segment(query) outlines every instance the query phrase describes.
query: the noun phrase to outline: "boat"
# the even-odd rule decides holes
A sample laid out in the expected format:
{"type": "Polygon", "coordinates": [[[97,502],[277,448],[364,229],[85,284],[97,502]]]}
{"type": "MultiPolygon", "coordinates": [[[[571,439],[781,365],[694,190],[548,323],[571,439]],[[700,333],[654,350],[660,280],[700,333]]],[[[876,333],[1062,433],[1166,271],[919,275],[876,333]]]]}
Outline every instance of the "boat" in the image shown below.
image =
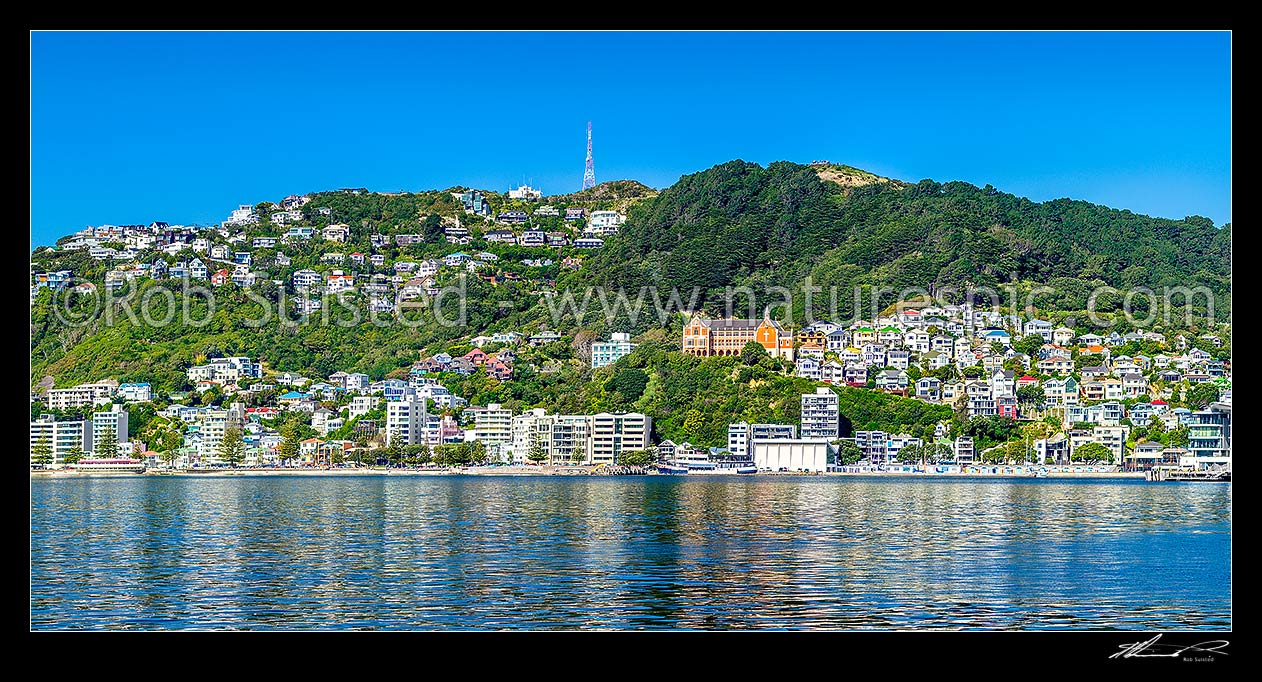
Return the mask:
{"type": "Polygon", "coordinates": [[[671,463],[659,463],[656,468],[658,474],[667,475],[685,475],[689,473],[688,467],[676,465],[671,463]]]}
{"type": "Polygon", "coordinates": [[[757,473],[757,469],[754,465],[721,463],[713,464],[709,466],[693,467],[688,467],[689,473],[694,474],[738,475],[747,475],[757,473]]]}
{"type": "Polygon", "coordinates": [[[90,459],[82,459],[68,467],[80,472],[133,473],[143,473],[146,467],[141,460],[128,458],[92,458],[90,459]]]}
{"type": "Polygon", "coordinates": [[[745,459],[735,459],[723,456],[722,454],[714,455],[703,450],[689,450],[680,452],[678,456],[668,464],[677,468],[684,468],[690,474],[708,475],[713,474],[721,475],[750,474],[757,473],[757,469],[752,461],[745,459]]]}

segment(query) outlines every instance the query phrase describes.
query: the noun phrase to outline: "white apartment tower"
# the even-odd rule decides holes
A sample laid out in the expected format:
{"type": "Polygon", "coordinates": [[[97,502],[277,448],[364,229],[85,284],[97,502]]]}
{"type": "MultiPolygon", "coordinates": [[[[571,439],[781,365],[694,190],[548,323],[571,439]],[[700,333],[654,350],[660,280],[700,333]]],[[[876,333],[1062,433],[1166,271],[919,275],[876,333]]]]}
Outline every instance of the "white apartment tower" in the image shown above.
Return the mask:
{"type": "Polygon", "coordinates": [[[836,393],[827,387],[818,387],[814,393],[801,395],[801,437],[805,439],[822,438],[833,440],[839,438],[840,417],[839,406],[839,399],[836,393]]]}

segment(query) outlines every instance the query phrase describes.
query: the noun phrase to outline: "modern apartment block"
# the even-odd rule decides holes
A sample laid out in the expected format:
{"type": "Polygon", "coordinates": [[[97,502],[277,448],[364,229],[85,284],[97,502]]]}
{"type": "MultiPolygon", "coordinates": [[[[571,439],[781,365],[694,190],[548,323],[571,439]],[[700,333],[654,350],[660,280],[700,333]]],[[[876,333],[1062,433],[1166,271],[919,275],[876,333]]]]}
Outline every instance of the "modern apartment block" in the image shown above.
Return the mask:
{"type": "Polygon", "coordinates": [[[970,465],[974,463],[975,459],[975,447],[974,442],[971,436],[960,436],[955,440],[954,447],[955,463],[961,465],[970,465]]]}
{"type": "Polygon", "coordinates": [[[114,382],[98,382],[78,385],[74,387],[61,389],[50,389],[45,396],[46,403],[49,409],[64,410],[69,408],[90,406],[100,403],[108,402],[110,398],[118,389],[118,384],[114,382]]]}
{"type": "Polygon", "coordinates": [[[473,439],[489,445],[493,444],[508,443],[512,441],[512,411],[504,408],[500,403],[492,403],[476,413],[473,435],[473,439]]]}
{"type": "Polygon", "coordinates": [[[128,443],[128,424],[129,412],[117,404],[112,404],[110,410],[94,412],[92,416],[93,434],[91,452],[98,457],[115,457],[118,452],[103,452],[100,447],[102,440],[109,432],[116,436],[118,444],[128,443]]]}
{"type": "Polygon", "coordinates": [[[207,409],[199,414],[197,421],[193,425],[200,437],[197,452],[202,462],[209,463],[218,461],[219,449],[229,421],[227,410],[219,409],[207,409]]]}
{"type": "Polygon", "coordinates": [[[837,394],[827,387],[819,387],[814,394],[802,394],[801,399],[801,438],[814,438],[837,439],[839,435],[840,422],[839,401],[837,394]]]}
{"type": "Polygon", "coordinates": [[[882,431],[855,431],[854,436],[854,441],[861,451],[863,459],[875,464],[880,464],[887,461],[887,451],[889,443],[889,435],[882,431]]]}
{"type": "Polygon", "coordinates": [[[591,364],[592,368],[599,368],[614,364],[619,359],[631,353],[637,345],[631,342],[629,333],[616,332],[611,335],[611,341],[597,342],[593,343],[591,364]]]}
{"type": "MultiPolygon", "coordinates": [[[[63,455],[72,450],[90,451],[93,438],[93,422],[89,420],[56,421],[52,414],[43,414],[36,420],[30,422],[30,445],[32,452],[39,443],[46,443],[50,448],[54,460],[49,466],[58,468],[64,465],[63,455]]],[[[30,462],[35,465],[33,453],[30,462]]]]}
{"type": "Polygon", "coordinates": [[[728,450],[734,459],[748,459],[753,456],[749,445],[755,440],[796,439],[796,429],[794,425],[788,424],[752,424],[745,422],[737,422],[729,425],[728,434],[728,450]]]}
{"type": "Polygon", "coordinates": [[[620,453],[624,451],[646,449],[651,446],[651,418],[641,413],[601,413],[591,416],[589,457],[592,463],[599,464],[603,463],[612,464],[620,453]]]}
{"type": "Polygon", "coordinates": [[[1190,415],[1188,454],[1191,459],[1191,464],[1196,468],[1229,463],[1231,456],[1231,404],[1219,402],[1210,405],[1206,409],[1194,412],[1190,415]]]}
{"type": "Polygon", "coordinates": [[[386,441],[388,445],[428,445],[432,447],[446,442],[441,419],[436,415],[429,414],[426,398],[409,387],[401,399],[386,402],[386,441]]]}
{"type": "Polygon", "coordinates": [[[615,462],[617,455],[624,451],[646,449],[651,446],[651,418],[639,413],[602,413],[594,415],[550,415],[541,409],[534,409],[512,418],[511,428],[514,460],[519,463],[527,461],[529,453],[537,446],[546,456],[545,462],[556,465],[574,463],[595,464],[615,462]]]}

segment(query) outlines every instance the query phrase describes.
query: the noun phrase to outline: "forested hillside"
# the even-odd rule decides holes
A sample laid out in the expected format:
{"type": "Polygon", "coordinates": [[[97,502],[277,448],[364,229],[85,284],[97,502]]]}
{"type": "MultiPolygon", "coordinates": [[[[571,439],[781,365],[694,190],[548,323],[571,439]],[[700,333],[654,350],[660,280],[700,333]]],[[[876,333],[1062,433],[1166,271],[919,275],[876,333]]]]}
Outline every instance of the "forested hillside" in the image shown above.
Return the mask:
{"type": "Polygon", "coordinates": [[[1218,229],[1206,218],[1162,219],[1067,199],[1041,203],[961,182],[938,183],[928,179],[912,185],[894,182],[841,183],[821,181],[819,169],[786,162],[767,166],[734,161],[685,177],[633,211],[621,236],[592,258],[580,277],[583,282],[631,289],[644,285],[706,290],[712,307],[725,286],[772,284],[797,288],[810,275],[816,285],[850,290],[853,286],[938,289],[1037,283],[1050,284],[1065,293],[1043,299],[1052,310],[1080,310],[1085,306],[1086,284],[1106,284],[1117,287],[1207,286],[1220,296],[1219,317],[1229,312],[1231,226],[1218,229]]]}

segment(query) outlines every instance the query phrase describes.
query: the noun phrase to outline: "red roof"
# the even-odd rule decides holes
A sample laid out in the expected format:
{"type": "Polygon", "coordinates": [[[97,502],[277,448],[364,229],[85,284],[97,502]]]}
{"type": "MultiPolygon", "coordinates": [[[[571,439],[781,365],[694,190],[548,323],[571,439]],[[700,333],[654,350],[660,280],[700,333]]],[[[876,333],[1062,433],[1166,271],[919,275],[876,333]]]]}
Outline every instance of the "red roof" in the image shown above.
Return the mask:
{"type": "Polygon", "coordinates": [[[1031,376],[1027,375],[1020,377],[1019,381],[1038,381],[1037,379],[1031,376]]]}
{"type": "Polygon", "coordinates": [[[1151,404],[1156,405],[1168,405],[1168,403],[1159,399],[1158,399],[1151,401],[1151,404]]]}

